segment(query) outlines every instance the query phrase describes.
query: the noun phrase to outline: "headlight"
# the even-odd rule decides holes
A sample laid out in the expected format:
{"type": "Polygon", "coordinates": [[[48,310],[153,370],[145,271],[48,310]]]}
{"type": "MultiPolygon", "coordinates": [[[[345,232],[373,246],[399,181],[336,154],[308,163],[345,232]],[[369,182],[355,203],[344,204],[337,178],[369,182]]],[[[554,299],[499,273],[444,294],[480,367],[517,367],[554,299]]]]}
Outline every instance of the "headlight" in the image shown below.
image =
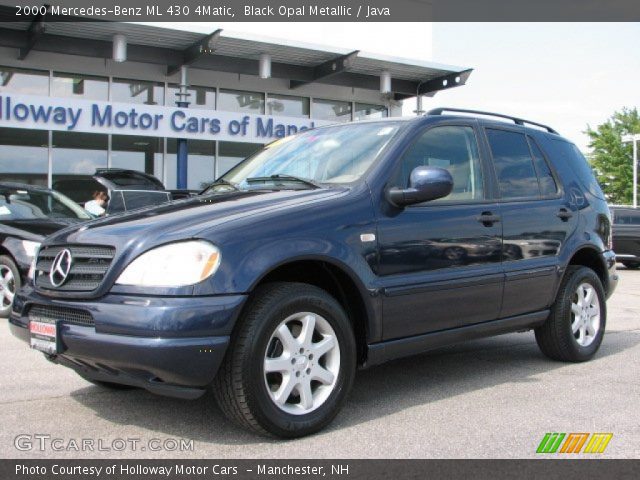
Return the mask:
{"type": "Polygon", "coordinates": [[[206,241],[186,241],[157,247],[142,254],[127,266],[116,282],[117,284],[156,287],[175,287],[193,285],[213,275],[219,267],[221,257],[219,249],[206,241]]]}
{"type": "Polygon", "coordinates": [[[30,266],[27,277],[29,281],[34,281],[37,261],[37,257],[38,251],[41,245],[39,242],[36,242],[25,240],[22,241],[22,246],[27,256],[31,258],[30,266]]]}
{"type": "Polygon", "coordinates": [[[22,246],[27,256],[31,258],[35,257],[39,248],[41,244],[38,242],[31,241],[27,240],[22,240],[22,246]]]}

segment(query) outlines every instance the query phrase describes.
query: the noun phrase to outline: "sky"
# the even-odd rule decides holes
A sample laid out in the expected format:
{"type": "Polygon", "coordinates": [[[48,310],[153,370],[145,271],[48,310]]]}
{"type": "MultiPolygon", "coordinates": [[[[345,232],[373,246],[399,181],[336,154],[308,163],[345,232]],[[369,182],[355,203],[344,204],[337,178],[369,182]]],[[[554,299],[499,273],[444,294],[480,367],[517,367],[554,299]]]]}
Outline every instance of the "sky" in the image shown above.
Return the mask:
{"type": "MultiPolygon", "coordinates": [[[[640,23],[313,23],[228,23],[165,24],[165,26],[209,33],[218,28],[305,42],[472,68],[474,69],[466,85],[437,93],[433,98],[425,98],[422,108],[451,107],[475,109],[504,113],[547,124],[576,143],[581,150],[588,152],[588,137],[583,133],[588,124],[595,127],[622,107],[640,107],[640,23]]],[[[410,116],[415,108],[415,100],[406,100],[402,113],[410,116]]]]}

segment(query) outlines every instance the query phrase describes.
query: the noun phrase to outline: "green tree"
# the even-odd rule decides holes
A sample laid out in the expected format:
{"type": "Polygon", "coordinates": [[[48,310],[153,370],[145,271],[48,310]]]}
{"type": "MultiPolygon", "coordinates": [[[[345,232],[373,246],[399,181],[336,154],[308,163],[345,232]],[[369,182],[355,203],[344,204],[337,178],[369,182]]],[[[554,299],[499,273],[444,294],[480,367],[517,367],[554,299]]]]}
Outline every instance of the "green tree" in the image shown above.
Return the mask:
{"type": "Polygon", "coordinates": [[[616,112],[604,123],[593,129],[588,125],[585,132],[591,139],[589,146],[591,148],[590,161],[600,184],[609,201],[615,204],[630,204],[632,200],[633,172],[632,155],[632,145],[628,143],[623,143],[621,138],[624,134],[640,134],[640,116],[637,108],[624,108],[620,111],[616,112]]]}

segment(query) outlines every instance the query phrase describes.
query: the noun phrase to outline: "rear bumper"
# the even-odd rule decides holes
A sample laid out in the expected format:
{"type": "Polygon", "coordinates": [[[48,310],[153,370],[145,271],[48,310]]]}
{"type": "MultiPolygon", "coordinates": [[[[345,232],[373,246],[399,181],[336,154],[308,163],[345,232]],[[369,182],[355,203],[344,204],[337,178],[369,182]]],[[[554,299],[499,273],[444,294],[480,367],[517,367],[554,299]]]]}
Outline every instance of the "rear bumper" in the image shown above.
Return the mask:
{"type": "Polygon", "coordinates": [[[612,295],[616,288],[618,283],[619,277],[616,270],[616,254],[611,250],[603,252],[603,256],[607,270],[607,276],[604,287],[607,299],[612,295]]]}
{"type": "Polygon", "coordinates": [[[246,297],[242,295],[180,298],[151,298],[123,296],[108,296],[97,302],[53,301],[31,291],[20,294],[9,320],[11,333],[29,343],[29,309],[35,305],[89,311],[96,326],[70,324],[63,320],[59,324],[61,350],[59,354],[46,357],[51,361],[71,368],[85,378],[142,387],[154,393],[185,398],[196,398],[204,392],[204,388],[212,382],[224,357],[233,326],[246,297]]]}

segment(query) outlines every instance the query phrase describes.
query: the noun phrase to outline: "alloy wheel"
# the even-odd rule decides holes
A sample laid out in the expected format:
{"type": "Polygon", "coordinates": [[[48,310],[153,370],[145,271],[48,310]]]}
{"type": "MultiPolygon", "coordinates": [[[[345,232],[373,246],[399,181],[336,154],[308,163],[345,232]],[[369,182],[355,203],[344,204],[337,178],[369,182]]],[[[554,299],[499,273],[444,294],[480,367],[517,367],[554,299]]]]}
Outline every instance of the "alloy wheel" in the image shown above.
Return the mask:
{"type": "Polygon", "coordinates": [[[600,302],[595,288],[590,283],[583,283],[578,286],[573,296],[571,306],[571,324],[572,332],[576,341],[580,346],[585,347],[589,346],[595,339],[600,329],[600,302]]]}
{"type": "Polygon", "coordinates": [[[12,305],[16,290],[16,284],[14,276],[11,270],[8,266],[4,265],[0,265],[0,303],[1,308],[5,309],[12,305]]]}
{"type": "Polygon", "coordinates": [[[331,394],[336,385],[340,369],[340,349],[335,331],[326,319],[317,314],[309,312],[301,312],[289,316],[278,325],[268,342],[263,365],[264,379],[270,398],[277,407],[287,413],[297,415],[307,414],[319,408],[331,394]]]}

